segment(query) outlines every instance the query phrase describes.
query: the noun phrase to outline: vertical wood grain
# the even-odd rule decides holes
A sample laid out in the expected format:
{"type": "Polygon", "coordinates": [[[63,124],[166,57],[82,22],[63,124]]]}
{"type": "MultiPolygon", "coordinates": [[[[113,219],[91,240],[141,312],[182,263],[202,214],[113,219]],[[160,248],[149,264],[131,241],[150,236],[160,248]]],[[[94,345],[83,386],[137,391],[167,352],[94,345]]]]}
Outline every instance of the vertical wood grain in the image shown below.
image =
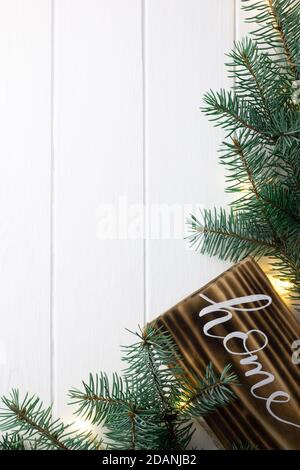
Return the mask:
{"type": "MultiPolygon", "coordinates": [[[[65,406],[68,387],[78,385],[89,373],[103,369],[110,372],[121,367],[119,345],[130,341],[130,336],[124,333],[124,327],[134,328],[157,315],[222,271],[228,265],[187,250],[184,240],[102,240],[96,235],[101,204],[112,204],[117,211],[119,198],[127,198],[128,203],[146,203],[148,209],[154,204],[200,204],[206,207],[225,205],[229,199],[224,194],[224,173],[217,160],[217,150],[223,136],[200,111],[203,93],[208,90],[231,86],[224,67],[225,53],[231,48],[235,30],[238,38],[246,31],[239,12],[239,0],[69,0],[0,0],[0,176],[0,231],[1,237],[0,288],[1,329],[0,334],[0,394],[15,386],[38,393],[48,402],[52,387],[56,413],[66,417],[70,415],[65,406]],[[51,78],[54,82],[53,122],[51,122],[51,78]],[[53,5],[53,34],[51,38],[51,5],[53,5]],[[50,141],[53,124],[54,148],[50,141]]],[[[211,446],[205,437],[201,444],[211,446]]]]}
{"type": "MultiPolygon", "coordinates": [[[[234,21],[234,0],[212,0],[208,2],[202,2],[198,0],[148,0],[146,4],[146,52],[147,62],[146,111],[147,115],[146,140],[147,174],[147,202],[149,207],[154,203],[175,204],[196,204],[208,207],[225,205],[230,199],[224,195],[225,180],[223,170],[218,163],[217,151],[223,135],[221,131],[216,129],[200,111],[203,94],[210,89],[216,90],[222,87],[228,87],[232,84],[226,77],[225,54],[232,46],[235,28],[234,21]]],[[[217,260],[202,256],[187,249],[184,240],[149,240],[147,246],[147,289],[148,293],[147,314],[148,318],[153,318],[224,270],[228,265],[217,260]]],[[[209,438],[202,435],[197,437],[196,445],[203,445],[208,448],[213,446],[209,438]]]]}
{"type": "Polygon", "coordinates": [[[105,370],[109,373],[120,368],[120,345],[131,339],[125,332],[125,327],[135,329],[138,324],[143,324],[143,240],[102,240],[97,237],[97,210],[102,203],[113,203],[116,208],[120,197],[126,197],[129,203],[141,203],[143,198],[142,57],[141,1],[137,0],[60,0],[55,3],[55,184],[54,265],[55,397],[57,401],[57,412],[63,415],[69,414],[65,407],[66,393],[70,385],[79,386],[82,379],[87,378],[89,372],[105,370]]]}
{"type": "Polygon", "coordinates": [[[236,2],[236,39],[239,40],[246,36],[252,31],[255,29],[255,25],[252,23],[247,23],[245,19],[250,17],[248,16],[253,16],[251,12],[246,12],[242,9],[243,1],[241,0],[235,0],[236,2]]]}
{"type": "MultiPolygon", "coordinates": [[[[148,0],[146,12],[147,34],[147,130],[148,204],[159,203],[199,204],[206,207],[221,206],[230,199],[224,195],[224,173],[218,162],[217,150],[224,134],[213,126],[200,110],[203,94],[210,89],[217,89],[230,86],[230,81],[226,79],[225,54],[232,46],[234,30],[234,2],[230,0],[223,1],[215,0],[205,4],[196,0],[148,0]]],[[[224,269],[225,264],[199,255],[187,249],[184,240],[149,240],[148,288],[150,295],[147,307],[149,318],[159,313],[212,278],[224,269]]]]}
{"type": "Polygon", "coordinates": [[[13,387],[20,387],[22,392],[28,391],[37,393],[49,402],[50,380],[50,339],[49,335],[50,317],[49,307],[50,263],[50,148],[51,126],[50,113],[51,91],[51,17],[50,0],[0,0],[0,179],[0,247],[0,345],[0,349],[6,356],[0,363],[0,394],[6,393],[13,387]]]}

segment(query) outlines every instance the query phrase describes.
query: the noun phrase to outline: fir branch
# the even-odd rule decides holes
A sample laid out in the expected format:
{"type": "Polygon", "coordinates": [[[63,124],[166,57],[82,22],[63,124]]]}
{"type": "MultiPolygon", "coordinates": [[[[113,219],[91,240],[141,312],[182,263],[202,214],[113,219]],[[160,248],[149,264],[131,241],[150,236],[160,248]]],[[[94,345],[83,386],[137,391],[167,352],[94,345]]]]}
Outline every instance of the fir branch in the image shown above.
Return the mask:
{"type": "Polygon", "coordinates": [[[23,439],[22,436],[21,436],[17,434],[13,434],[11,435],[7,433],[0,438],[0,450],[26,450],[25,444],[23,439]]]}
{"type": "Polygon", "coordinates": [[[124,354],[122,359],[127,363],[122,380],[118,375],[113,375],[113,384],[110,386],[106,375],[102,373],[95,376],[90,375],[88,384],[83,383],[83,390],[70,390],[71,403],[76,405],[77,409],[76,414],[88,419],[95,424],[102,423],[109,448],[124,449],[146,449],[183,450],[188,445],[195,430],[190,419],[213,411],[218,407],[227,405],[234,397],[234,393],[230,387],[236,383],[236,376],[231,372],[230,367],[226,367],[220,377],[215,374],[211,364],[207,368],[204,379],[193,376],[192,382],[180,366],[181,357],[177,347],[169,333],[153,325],[148,325],[143,329],[133,333],[139,341],[129,346],[123,347],[124,354]],[[182,400],[189,405],[181,407],[182,400]]]}
{"type": "MultiPolygon", "coordinates": [[[[151,380],[158,396],[162,407],[162,415],[166,426],[168,438],[174,450],[180,450],[182,447],[178,439],[176,431],[176,424],[174,420],[174,412],[170,400],[170,392],[166,387],[166,383],[164,379],[164,375],[160,369],[163,364],[161,359],[157,353],[157,351],[161,350],[165,351],[165,349],[160,347],[158,349],[154,347],[154,341],[159,346],[159,341],[163,341],[165,344],[164,337],[162,332],[151,327],[145,327],[142,332],[142,334],[136,333],[137,336],[141,338],[140,346],[144,352],[142,356],[145,362],[144,366],[149,370],[151,380]]],[[[134,380],[138,380],[134,371],[132,377],[132,370],[129,376],[134,380]]],[[[170,350],[174,350],[174,346],[173,348],[170,350]]]]}
{"type": "Polygon", "coordinates": [[[136,414],[132,412],[131,411],[128,415],[130,419],[131,423],[131,444],[130,448],[131,450],[135,450],[136,448],[136,414]]]}
{"type": "Polygon", "coordinates": [[[194,380],[190,380],[186,383],[182,393],[181,401],[177,412],[186,417],[202,416],[213,410],[219,406],[225,406],[234,399],[235,395],[229,385],[234,385],[238,384],[238,377],[232,372],[232,368],[230,364],[225,367],[220,377],[217,377],[214,371],[212,364],[209,364],[206,369],[205,378],[201,379],[194,377],[194,380]]]}
{"type": "Polygon", "coordinates": [[[193,215],[187,220],[190,230],[190,234],[188,238],[190,245],[203,254],[207,254],[211,256],[217,255],[222,259],[236,262],[250,255],[258,257],[274,255],[277,251],[278,247],[267,227],[258,226],[252,221],[245,220],[237,213],[235,213],[231,210],[228,214],[221,208],[218,213],[216,209],[214,211],[206,210],[202,211],[202,222],[193,215]]]}
{"type": "Polygon", "coordinates": [[[127,381],[118,376],[118,374],[113,374],[111,388],[107,374],[101,373],[94,376],[90,374],[88,383],[83,382],[83,391],[74,388],[69,391],[69,396],[71,399],[70,404],[78,406],[76,414],[88,420],[93,424],[97,424],[98,425],[105,421],[110,414],[131,412],[129,404],[131,400],[131,395],[128,386],[127,381]]]}
{"type": "Polygon", "coordinates": [[[269,55],[274,57],[281,65],[285,67],[293,79],[297,78],[297,70],[299,58],[299,46],[298,42],[300,34],[298,26],[299,24],[299,8],[300,4],[299,0],[243,0],[243,9],[248,12],[253,11],[254,15],[246,20],[255,23],[259,26],[252,34],[258,42],[260,47],[269,52],[269,55]]]}
{"type": "Polygon", "coordinates": [[[234,49],[229,55],[231,63],[227,64],[235,81],[234,92],[210,92],[204,96],[207,107],[203,110],[217,124],[230,132],[223,144],[220,161],[230,171],[227,180],[230,184],[227,190],[231,192],[242,192],[242,196],[232,202],[229,215],[224,211],[203,211],[201,223],[194,215],[188,221],[191,233],[189,240],[196,250],[236,262],[249,255],[259,258],[263,256],[271,257],[275,276],[292,283],[291,297],[300,301],[300,168],[299,163],[300,141],[300,106],[293,97],[299,81],[300,51],[300,0],[243,0],[243,8],[254,15],[248,20],[257,24],[257,28],[251,33],[254,40],[246,39],[236,43],[234,49]]]}
{"type": "Polygon", "coordinates": [[[242,451],[246,451],[259,450],[258,447],[259,446],[254,445],[250,442],[245,442],[239,441],[232,444],[232,450],[242,451]]]}
{"type": "MultiPolygon", "coordinates": [[[[274,0],[266,0],[268,4],[270,12],[274,22],[273,27],[278,34],[287,61],[291,69],[294,76],[296,77],[297,69],[295,64],[293,61],[292,54],[289,48],[288,40],[282,26],[282,18],[279,14],[279,10],[275,6],[274,0]]],[[[295,5],[298,6],[300,2],[294,2],[295,5]]],[[[290,1],[290,9],[293,2],[290,1]]],[[[277,3],[279,6],[280,4],[278,1],[277,3]]],[[[287,2],[282,2],[283,4],[287,2]]]]}
{"type": "Polygon", "coordinates": [[[230,71],[230,78],[234,78],[234,91],[240,99],[245,99],[260,113],[263,111],[271,126],[273,118],[272,113],[280,101],[283,106],[289,95],[284,91],[289,87],[289,83],[281,72],[280,68],[274,64],[266,54],[260,52],[256,43],[247,37],[241,41],[235,42],[233,50],[227,56],[233,61],[226,64],[230,71]],[[272,83],[272,88],[269,84],[272,83]]]}
{"type": "Polygon", "coordinates": [[[0,416],[0,431],[9,432],[12,436],[20,435],[24,441],[27,440],[31,442],[38,437],[39,448],[44,449],[74,450],[83,449],[89,450],[98,448],[100,444],[91,433],[84,433],[71,429],[72,424],[66,425],[59,420],[53,420],[51,407],[43,409],[41,401],[36,396],[29,397],[27,393],[25,398],[20,402],[18,390],[13,390],[9,398],[3,397],[2,401],[5,406],[1,411],[0,416]]]}
{"type": "Polygon", "coordinates": [[[275,141],[274,137],[268,134],[266,127],[266,122],[264,122],[259,114],[254,111],[246,101],[239,100],[238,96],[230,91],[228,92],[222,89],[218,92],[213,92],[212,90],[204,95],[204,100],[205,106],[201,108],[205,114],[210,117],[210,120],[216,122],[216,126],[221,126],[225,129],[228,129],[231,133],[236,131],[241,128],[247,129],[262,137],[268,141],[275,141]],[[251,124],[253,120],[256,124],[251,124]]]}
{"type": "MultiPolygon", "coordinates": [[[[258,207],[259,215],[261,212],[264,216],[266,223],[269,227],[274,240],[278,246],[282,245],[282,230],[285,225],[284,222],[284,217],[287,217],[287,222],[291,221],[297,224],[300,223],[300,220],[294,211],[290,210],[286,203],[290,198],[283,198],[279,188],[274,188],[270,191],[271,186],[264,183],[261,191],[259,191],[254,179],[254,177],[249,164],[243,147],[237,137],[233,137],[232,140],[236,153],[240,157],[246,173],[254,195],[259,204],[258,207]],[[274,217],[274,211],[269,212],[268,207],[269,206],[280,214],[280,224],[275,224],[276,217],[274,217]],[[275,228],[280,226],[280,230],[275,228]]],[[[247,216],[253,209],[253,205],[249,204],[249,208],[246,212],[247,216]]],[[[232,204],[233,207],[240,206],[240,200],[232,204]]],[[[284,196],[288,196],[286,190],[284,196]]]]}
{"type": "Polygon", "coordinates": [[[235,136],[231,138],[236,153],[240,158],[241,160],[252,188],[254,194],[256,198],[256,199],[260,199],[260,196],[256,186],[252,172],[246,158],[243,147],[240,142],[236,136],[235,136]]]}

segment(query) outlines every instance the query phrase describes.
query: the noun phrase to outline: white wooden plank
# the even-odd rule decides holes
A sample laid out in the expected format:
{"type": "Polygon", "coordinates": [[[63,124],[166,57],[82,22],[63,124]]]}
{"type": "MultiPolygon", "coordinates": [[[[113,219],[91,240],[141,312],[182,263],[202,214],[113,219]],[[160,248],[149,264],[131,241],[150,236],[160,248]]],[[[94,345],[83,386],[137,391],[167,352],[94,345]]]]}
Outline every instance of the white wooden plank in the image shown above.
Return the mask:
{"type": "Polygon", "coordinates": [[[235,0],[236,2],[236,39],[239,40],[246,36],[252,31],[255,29],[255,25],[252,23],[246,22],[246,19],[250,17],[248,16],[253,16],[252,13],[244,11],[242,8],[243,1],[241,0],[235,0]]]}
{"type": "Polygon", "coordinates": [[[141,11],[141,2],[137,0],[58,0],[55,7],[55,241],[54,245],[55,287],[55,392],[57,400],[57,412],[66,417],[70,413],[64,406],[67,391],[70,386],[78,386],[88,373],[103,370],[110,372],[120,367],[120,346],[129,340],[124,328],[134,328],[143,322],[143,240],[102,240],[97,237],[97,212],[102,203],[113,203],[116,208],[120,197],[128,198],[129,203],[142,203],[143,191],[141,11]]]}
{"type": "Polygon", "coordinates": [[[50,0],[0,0],[0,127],[1,131],[0,146],[0,228],[1,238],[0,261],[0,308],[1,316],[0,342],[6,357],[0,366],[0,394],[6,393],[13,387],[20,387],[22,392],[28,391],[35,392],[48,401],[50,397],[50,338],[49,334],[50,316],[49,306],[50,292],[50,146],[51,127],[50,114],[51,17],[50,0]]]}
{"type": "MultiPolygon", "coordinates": [[[[230,82],[226,79],[225,54],[232,47],[234,26],[234,2],[230,0],[222,2],[215,0],[205,4],[196,0],[149,0],[146,13],[147,35],[146,39],[147,57],[147,141],[148,190],[147,197],[149,205],[156,203],[200,204],[208,207],[224,205],[229,199],[224,193],[224,172],[218,161],[217,151],[223,134],[212,125],[199,109],[202,104],[202,96],[207,90],[230,86],[230,82]]],[[[148,306],[148,316],[152,317],[197,288],[224,269],[225,264],[196,254],[186,249],[184,240],[149,240],[148,289],[149,293],[148,306]]]]}
{"type": "MultiPolygon", "coordinates": [[[[223,170],[218,163],[217,150],[223,135],[220,131],[216,130],[200,110],[203,94],[210,89],[217,89],[230,86],[224,65],[225,54],[232,46],[234,35],[234,0],[201,2],[197,0],[149,0],[146,4],[146,115],[147,203],[149,208],[154,204],[194,204],[209,207],[224,205],[230,199],[224,195],[225,182],[223,170]]],[[[149,319],[154,317],[223,271],[227,265],[217,260],[202,256],[187,249],[183,239],[151,240],[147,241],[147,315],[149,319]]],[[[201,447],[214,448],[212,441],[202,431],[193,444],[201,447]]],[[[151,219],[149,215],[147,226],[151,228],[151,219]]]]}

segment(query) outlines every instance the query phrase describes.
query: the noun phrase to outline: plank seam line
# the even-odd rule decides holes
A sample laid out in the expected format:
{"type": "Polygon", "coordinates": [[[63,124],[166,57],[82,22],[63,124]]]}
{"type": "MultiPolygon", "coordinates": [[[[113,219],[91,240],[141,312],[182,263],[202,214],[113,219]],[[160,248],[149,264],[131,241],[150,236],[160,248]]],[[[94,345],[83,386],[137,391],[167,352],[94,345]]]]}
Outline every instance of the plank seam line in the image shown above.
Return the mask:
{"type": "Polygon", "coordinates": [[[55,245],[55,166],[55,155],[54,132],[54,92],[55,78],[54,74],[55,50],[55,0],[51,0],[51,47],[50,69],[51,76],[50,80],[51,84],[50,101],[50,105],[51,133],[50,137],[51,141],[51,151],[50,174],[51,181],[50,186],[50,266],[50,397],[54,408],[56,405],[56,371],[55,362],[56,358],[55,343],[55,314],[54,310],[55,280],[55,245]]]}
{"type": "Polygon", "coordinates": [[[148,234],[148,197],[147,164],[147,89],[147,69],[146,56],[147,52],[146,45],[146,0],[141,0],[141,48],[142,70],[142,117],[143,127],[142,131],[143,151],[142,149],[143,157],[143,206],[144,210],[143,237],[143,290],[144,294],[143,305],[144,310],[143,317],[144,325],[148,320],[148,246],[148,242],[147,238],[148,234]]]}

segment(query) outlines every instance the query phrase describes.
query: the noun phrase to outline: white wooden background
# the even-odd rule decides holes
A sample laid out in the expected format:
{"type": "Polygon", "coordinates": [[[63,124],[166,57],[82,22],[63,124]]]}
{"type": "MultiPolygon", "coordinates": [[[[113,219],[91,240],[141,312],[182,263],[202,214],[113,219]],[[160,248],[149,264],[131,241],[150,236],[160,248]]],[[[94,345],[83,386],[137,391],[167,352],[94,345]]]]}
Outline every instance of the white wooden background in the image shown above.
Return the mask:
{"type": "MultiPolygon", "coordinates": [[[[103,203],[117,204],[120,197],[126,197],[130,203],[159,204],[201,203],[208,206],[225,204],[223,171],[217,162],[217,149],[222,135],[199,111],[204,91],[230,86],[223,63],[234,39],[244,34],[238,0],[0,0],[0,345],[0,394],[6,393],[13,387],[39,394],[46,402],[53,401],[56,413],[68,419],[71,412],[66,395],[69,386],[78,386],[91,370],[120,370],[119,345],[131,341],[124,327],[132,329],[157,315],[221,272],[226,264],[196,254],[187,249],[184,240],[102,240],[97,237],[97,208],[103,203]]],[[[211,447],[210,440],[202,436],[197,445],[211,447]]]]}

